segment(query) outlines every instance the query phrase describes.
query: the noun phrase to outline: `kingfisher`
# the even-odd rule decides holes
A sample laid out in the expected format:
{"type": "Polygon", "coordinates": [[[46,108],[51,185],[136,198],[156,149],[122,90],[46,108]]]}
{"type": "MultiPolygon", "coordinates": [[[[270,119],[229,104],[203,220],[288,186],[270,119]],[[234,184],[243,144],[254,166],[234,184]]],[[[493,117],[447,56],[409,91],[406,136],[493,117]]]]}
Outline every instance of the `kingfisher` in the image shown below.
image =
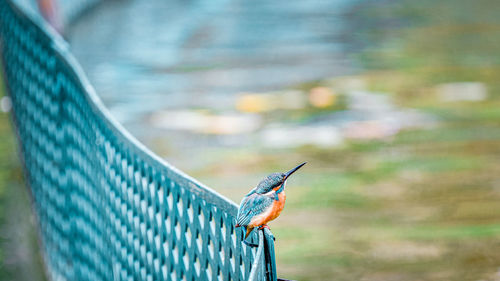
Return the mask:
{"type": "Polygon", "coordinates": [[[246,239],[255,227],[259,229],[269,228],[267,225],[268,222],[278,217],[283,209],[286,201],[285,188],[286,181],[290,175],[291,175],[308,162],[304,162],[287,172],[283,173],[272,173],[265,178],[242,199],[238,212],[235,227],[246,227],[246,233],[243,240],[244,243],[252,247],[257,246],[246,241],[246,239]]]}

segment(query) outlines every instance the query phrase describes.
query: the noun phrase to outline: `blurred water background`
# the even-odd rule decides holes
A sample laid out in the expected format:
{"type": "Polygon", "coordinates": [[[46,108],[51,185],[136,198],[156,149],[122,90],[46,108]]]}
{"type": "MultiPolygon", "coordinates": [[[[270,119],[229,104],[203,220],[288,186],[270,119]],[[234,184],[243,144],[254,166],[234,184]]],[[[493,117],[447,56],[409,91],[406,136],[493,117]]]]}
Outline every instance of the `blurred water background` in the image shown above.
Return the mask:
{"type": "MultiPolygon", "coordinates": [[[[500,144],[499,56],[500,36],[499,2],[494,0],[392,1],[345,0],[325,1],[170,1],[108,0],[100,4],[81,17],[66,33],[72,49],[98,93],[116,118],[141,141],[168,161],[236,202],[267,173],[287,170],[303,160],[310,163],[288,182],[286,207],[280,218],[270,224],[276,239],[278,276],[299,280],[500,280],[500,144]]],[[[2,239],[0,277],[8,276],[8,280],[35,280],[42,275],[34,250],[36,243],[29,222],[28,206],[5,113],[1,113],[0,230],[2,239]]]]}

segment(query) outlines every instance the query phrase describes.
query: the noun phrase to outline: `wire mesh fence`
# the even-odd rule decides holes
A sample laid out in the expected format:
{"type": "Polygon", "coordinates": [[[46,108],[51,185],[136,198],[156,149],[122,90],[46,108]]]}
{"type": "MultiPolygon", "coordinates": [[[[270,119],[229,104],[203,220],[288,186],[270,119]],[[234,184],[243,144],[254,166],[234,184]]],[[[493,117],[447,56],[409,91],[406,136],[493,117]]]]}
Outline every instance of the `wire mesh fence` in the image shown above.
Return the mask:
{"type": "MultiPolygon", "coordinates": [[[[29,16],[12,1],[0,1],[0,43],[5,80],[13,106],[13,119],[18,137],[27,182],[32,195],[33,209],[36,217],[48,275],[51,280],[248,280],[275,280],[274,246],[270,233],[260,232],[260,249],[251,249],[242,243],[242,229],[233,227],[238,206],[164,162],[132,137],[105,110],[62,39],[42,20],[29,16]]],[[[257,242],[258,236],[255,232],[251,239],[257,242]]]]}

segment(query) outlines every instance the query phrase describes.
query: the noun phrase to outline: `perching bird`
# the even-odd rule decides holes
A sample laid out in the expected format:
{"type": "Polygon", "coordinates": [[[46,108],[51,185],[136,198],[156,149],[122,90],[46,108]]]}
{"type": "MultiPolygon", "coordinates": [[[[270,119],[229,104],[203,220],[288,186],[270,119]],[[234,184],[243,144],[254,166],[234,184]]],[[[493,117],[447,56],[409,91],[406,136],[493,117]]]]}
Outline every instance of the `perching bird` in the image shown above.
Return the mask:
{"type": "Polygon", "coordinates": [[[285,204],[286,196],[284,191],[286,182],[289,176],[307,163],[305,162],[285,173],[274,173],[269,175],[263,180],[243,198],[238,211],[236,228],[242,226],[246,228],[246,233],[243,242],[250,246],[257,246],[249,243],[245,240],[255,227],[259,227],[259,229],[268,228],[267,223],[272,220],[278,217],[283,209],[285,204]]]}

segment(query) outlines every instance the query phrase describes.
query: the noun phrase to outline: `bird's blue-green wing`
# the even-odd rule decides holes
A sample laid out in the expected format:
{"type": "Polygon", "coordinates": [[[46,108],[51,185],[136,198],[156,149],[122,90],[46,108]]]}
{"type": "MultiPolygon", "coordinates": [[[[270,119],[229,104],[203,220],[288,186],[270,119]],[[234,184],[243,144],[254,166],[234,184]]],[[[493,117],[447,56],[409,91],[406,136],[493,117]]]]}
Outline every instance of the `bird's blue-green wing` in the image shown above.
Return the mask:
{"type": "Polygon", "coordinates": [[[252,218],[262,213],[268,209],[272,205],[273,201],[272,197],[265,195],[258,194],[254,193],[244,198],[241,203],[238,211],[237,220],[237,224],[244,226],[246,226],[251,223],[252,218]]]}

